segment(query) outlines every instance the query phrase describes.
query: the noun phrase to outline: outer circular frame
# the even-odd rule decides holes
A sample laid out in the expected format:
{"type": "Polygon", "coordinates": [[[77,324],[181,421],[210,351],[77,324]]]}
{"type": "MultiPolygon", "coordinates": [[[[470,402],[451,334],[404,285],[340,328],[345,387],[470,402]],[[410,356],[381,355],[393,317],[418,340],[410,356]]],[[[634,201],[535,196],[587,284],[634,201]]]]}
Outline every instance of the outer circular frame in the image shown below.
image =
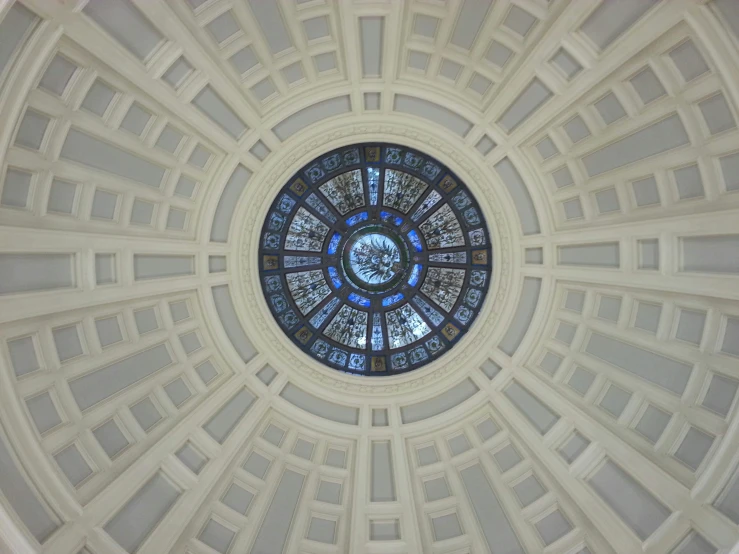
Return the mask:
{"type": "MultiPolygon", "coordinates": [[[[419,399],[441,392],[460,378],[458,367],[476,367],[486,358],[492,346],[500,341],[515,310],[521,276],[518,268],[518,222],[513,202],[495,173],[478,157],[457,140],[433,126],[420,124],[413,117],[395,116],[362,123],[339,118],[291,137],[283,150],[250,178],[248,194],[235,208],[234,219],[239,222],[238,239],[234,244],[240,281],[233,283],[232,292],[237,314],[249,340],[261,355],[259,364],[270,363],[282,369],[291,381],[320,396],[327,390],[341,391],[349,402],[358,402],[367,395],[392,396],[419,399]],[[383,379],[369,379],[333,370],[305,354],[290,341],[284,341],[284,334],[272,316],[262,293],[257,255],[261,239],[261,226],[278,191],[298,169],[323,152],[360,142],[389,140],[427,152],[452,170],[464,180],[475,195],[491,228],[495,261],[490,292],[476,323],[469,330],[453,353],[436,360],[419,370],[383,379]]],[[[224,180],[234,169],[236,160],[222,171],[224,180]]]]}
{"type": "Polygon", "coordinates": [[[281,188],[263,224],[259,254],[263,291],[272,312],[285,334],[307,354],[334,369],[364,375],[393,375],[417,369],[450,351],[467,331],[482,308],[492,275],[492,255],[489,231],[476,200],[460,178],[436,160],[417,150],[394,144],[363,143],[343,147],[327,153],[306,164],[281,188]],[[348,279],[341,259],[350,236],[364,229],[383,230],[400,238],[400,247],[410,251],[408,276],[391,288],[363,287],[359,279],[348,279]]]}

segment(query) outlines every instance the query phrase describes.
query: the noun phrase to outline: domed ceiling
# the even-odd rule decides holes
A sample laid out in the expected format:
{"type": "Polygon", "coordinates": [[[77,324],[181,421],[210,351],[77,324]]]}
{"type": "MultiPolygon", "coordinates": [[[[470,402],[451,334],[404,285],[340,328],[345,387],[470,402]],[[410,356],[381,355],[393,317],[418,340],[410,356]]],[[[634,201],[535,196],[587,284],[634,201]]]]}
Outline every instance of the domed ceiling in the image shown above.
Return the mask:
{"type": "Polygon", "coordinates": [[[739,536],[739,4],[734,0],[7,0],[0,4],[0,551],[29,554],[341,554],[345,553],[450,554],[736,554],[739,536]]]}

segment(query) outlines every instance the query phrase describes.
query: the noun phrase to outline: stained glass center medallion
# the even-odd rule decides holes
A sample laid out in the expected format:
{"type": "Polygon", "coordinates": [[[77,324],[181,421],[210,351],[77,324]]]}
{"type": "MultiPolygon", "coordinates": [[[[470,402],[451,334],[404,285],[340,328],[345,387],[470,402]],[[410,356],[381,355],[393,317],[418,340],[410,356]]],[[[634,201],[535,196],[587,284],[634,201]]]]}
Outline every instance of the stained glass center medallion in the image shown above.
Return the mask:
{"type": "Polygon", "coordinates": [[[303,167],[278,194],[263,225],[259,256],[263,291],[275,319],[290,339],[310,356],[339,371],[374,376],[398,374],[424,366],[452,349],[473,323],[484,302],[491,280],[492,255],[488,230],[478,204],[463,182],[438,161],[412,149],[390,144],[360,144],[331,151],[303,167]]]}
{"type": "Polygon", "coordinates": [[[371,225],[359,230],[348,239],[344,247],[344,252],[342,260],[343,268],[353,285],[361,290],[372,293],[381,293],[390,289],[395,286],[409,266],[408,249],[398,234],[392,230],[376,225],[371,225]]]}

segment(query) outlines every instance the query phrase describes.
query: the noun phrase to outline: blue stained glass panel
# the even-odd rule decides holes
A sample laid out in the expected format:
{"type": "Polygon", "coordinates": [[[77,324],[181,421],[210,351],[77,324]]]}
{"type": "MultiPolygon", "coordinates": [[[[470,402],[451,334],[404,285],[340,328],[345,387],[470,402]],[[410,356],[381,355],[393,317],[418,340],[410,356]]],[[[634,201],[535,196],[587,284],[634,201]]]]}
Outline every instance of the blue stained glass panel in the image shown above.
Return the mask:
{"type": "Polygon", "coordinates": [[[328,269],[329,275],[333,284],[335,288],[339,289],[343,285],[343,281],[342,281],[336,268],[331,265],[328,269]]]}
{"type": "Polygon", "coordinates": [[[380,216],[382,220],[395,225],[396,226],[400,226],[403,222],[403,218],[402,218],[391,213],[386,211],[381,211],[380,216]]]}
{"type": "Polygon", "coordinates": [[[359,223],[368,219],[368,212],[361,212],[350,217],[346,221],[347,225],[351,227],[359,223]]]}
{"type": "Polygon", "coordinates": [[[349,300],[361,306],[366,307],[370,307],[370,300],[367,298],[353,292],[349,294],[348,299],[349,300]]]}
{"type": "Polygon", "coordinates": [[[388,297],[382,299],[382,305],[386,307],[393,305],[399,302],[404,299],[404,295],[398,292],[388,297]]]}
{"type": "Polygon", "coordinates": [[[364,371],[365,367],[365,361],[366,357],[364,355],[352,353],[349,359],[349,369],[355,371],[364,371]]]}
{"type": "Polygon", "coordinates": [[[342,237],[339,233],[334,233],[329,243],[328,249],[327,253],[331,255],[336,253],[337,249],[342,237]]]}
{"type": "Polygon", "coordinates": [[[411,230],[408,234],[409,239],[417,252],[421,252],[424,250],[419,237],[415,230],[411,230]]]}
{"type": "Polygon", "coordinates": [[[422,268],[422,264],[415,264],[411,273],[408,280],[408,284],[411,286],[415,286],[418,282],[422,268]]]}

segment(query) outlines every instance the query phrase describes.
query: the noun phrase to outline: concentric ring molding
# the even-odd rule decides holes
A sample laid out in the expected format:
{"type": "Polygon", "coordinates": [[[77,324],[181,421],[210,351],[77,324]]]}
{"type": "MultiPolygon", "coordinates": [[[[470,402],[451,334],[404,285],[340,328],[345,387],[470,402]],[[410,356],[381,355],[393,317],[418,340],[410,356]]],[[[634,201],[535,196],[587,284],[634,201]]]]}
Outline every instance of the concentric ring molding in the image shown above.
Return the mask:
{"type": "MultiPolygon", "coordinates": [[[[399,393],[433,385],[435,390],[462,377],[450,369],[459,366],[474,368],[484,359],[486,352],[478,347],[483,344],[497,344],[497,339],[504,330],[508,311],[515,309],[515,297],[507,294],[516,276],[510,258],[515,250],[515,235],[509,232],[510,202],[499,194],[500,187],[491,177],[486,167],[450,145],[435,129],[418,127],[418,120],[410,118],[407,124],[399,126],[395,116],[392,123],[377,122],[375,117],[367,117],[368,123],[331,121],[307,129],[285,143],[283,160],[277,157],[251,178],[233,220],[242,222],[241,231],[234,242],[239,253],[239,274],[242,278],[242,287],[236,287],[235,302],[245,330],[257,349],[278,367],[284,368],[296,383],[311,380],[322,388],[327,386],[346,392],[377,394],[399,393]],[[299,168],[312,159],[326,152],[349,144],[382,140],[382,136],[427,153],[457,173],[477,198],[491,229],[494,256],[493,281],[483,309],[468,333],[455,348],[455,352],[446,354],[426,367],[408,374],[374,380],[337,373],[310,358],[293,345],[287,346],[281,338],[283,332],[276,324],[262,295],[258,272],[258,260],[254,254],[258,250],[260,224],[279,190],[299,168]],[[256,307],[257,314],[247,319],[256,307]],[[443,383],[435,384],[444,377],[443,383]]],[[[237,228],[232,224],[232,234],[237,228]]]]}
{"type": "MultiPolygon", "coordinates": [[[[129,228],[0,207],[2,251],[75,251],[75,269],[86,286],[95,279],[90,258],[96,251],[185,253],[195,258],[194,275],[116,288],[85,288],[84,305],[65,292],[5,296],[0,350],[2,438],[32,497],[40,499],[60,525],[49,540],[37,541],[19,517],[19,499],[2,497],[0,536],[23,554],[104,554],[122,551],[105,526],[155,474],[166,474],[182,494],[168,514],[147,519],[154,529],[139,552],[204,553],[209,521],[239,532],[231,551],[249,551],[280,482],[281,468],[296,468],[309,477],[288,538],[292,550],[331,552],[457,552],[493,550],[461,471],[476,466],[489,478],[487,498],[498,498],[504,514],[494,522],[511,522],[526,552],[615,554],[685,554],[685,541],[693,541],[688,552],[735,554],[739,537],[739,425],[736,396],[716,402],[713,377],[739,378],[734,332],[739,333],[738,271],[716,273],[723,258],[700,257],[702,246],[719,244],[717,237],[737,236],[737,184],[724,169],[738,152],[737,131],[709,118],[717,97],[739,122],[739,21],[733,0],[634,2],[605,19],[616,26],[630,9],[641,10],[611,45],[600,45],[582,29],[586,21],[612,2],[554,0],[548,3],[495,0],[481,36],[502,39],[514,52],[504,69],[488,65],[483,38],[466,54],[447,42],[447,31],[425,38],[414,31],[419,14],[455,25],[468,2],[280,2],[291,9],[286,25],[293,37],[303,36],[303,20],[327,16],[331,37],[297,47],[304,65],[325,48],[338,52],[338,67],[262,103],[254,98],[255,73],[242,78],[228,71],[229,45],[216,44],[206,30],[213,18],[234,8],[270,65],[263,74],[278,80],[284,57],[270,55],[259,23],[245,2],[211,2],[114,0],[137,7],[163,39],[155,56],[144,64],[81,10],[84,2],[19,1],[39,16],[35,30],[17,39],[21,46],[2,82],[2,160],[31,160],[33,171],[54,167],[54,153],[30,154],[11,142],[26,104],[39,98],[34,87],[58,47],[84,53],[84,75],[74,101],[83,101],[96,70],[126,97],[140,101],[218,153],[192,206],[191,235],[135,232],[129,228]],[[302,162],[331,148],[359,140],[354,136],[393,140],[434,155],[472,185],[477,173],[490,191],[488,224],[511,232],[496,251],[497,263],[506,247],[509,266],[496,281],[496,298],[478,335],[492,341],[477,353],[471,340],[456,371],[431,368],[376,388],[313,368],[293,352],[275,353],[269,338],[280,330],[273,326],[264,332],[248,319],[252,310],[270,323],[266,309],[240,284],[257,282],[248,259],[247,218],[261,222],[268,198],[302,162]],[[97,341],[91,319],[150,303],[165,311],[174,299],[191,301],[192,318],[161,331],[175,344],[179,335],[196,329],[225,374],[214,385],[199,389],[198,400],[167,412],[166,425],[136,435],[130,455],[109,460],[89,433],[103,418],[96,409],[47,433],[39,433],[25,401],[49,386],[65,386],[64,366],[18,378],[8,358],[8,340],[39,333],[44,356],[56,357],[50,328],[88,318],[85,337],[97,341]],[[576,170],[584,157],[671,113],[677,113],[688,132],[690,146],[625,165],[592,180],[580,172],[572,185],[556,189],[552,174],[565,164],[576,170]],[[163,70],[181,52],[197,67],[196,88],[209,82],[250,121],[251,129],[236,142],[189,105],[189,91],[176,91],[159,81],[163,70]],[[693,368],[683,396],[678,396],[635,374],[635,365],[610,366],[590,353],[587,340],[593,333],[683,362],[693,368]],[[621,491],[595,490],[593,478],[619,468],[635,484],[650,514],[672,512],[647,538],[613,506],[621,491]],[[255,170],[235,215],[228,244],[210,243],[209,233],[218,193],[239,161],[255,170]],[[494,168],[504,156],[513,161],[530,190],[542,228],[542,235],[521,237],[515,209],[494,168]],[[351,114],[320,122],[280,144],[270,131],[290,112],[339,95],[351,95],[351,114]],[[210,287],[229,284],[241,322],[261,353],[244,367],[217,319],[210,287]],[[515,314],[522,278],[541,278],[541,295],[527,335],[510,359],[494,348],[515,314]],[[465,139],[427,121],[392,111],[394,94],[415,96],[453,109],[475,124],[465,139]],[[497,119],[534,75],[542,79],[556,97],[511,134],[501,129],[497,119]],[[285,384],[358,408],[359,425],[348,425],[313,416],[278,396],[285,384]],[[385,69],[381,80],[362,76],[358,23],[362,17],[385,17],[385,69]],[[228,440],[218,445],[202,428],[242,385],[259,397],[228,440]],[[481,389],[449,411],[415,423],[403,423],[402,406],[435,397],[469,378],[481,389]],[[560,265],[557,248],[584,244],[618,243],[618,268],[560,265]],[[77,439],[96,461],[94,479],[75,489],[53,456],[77,439]],[[545,435],[506,394],[512,382],[526,389],[560,417],[545,435]],[[371,497],[375,448],[390,455],[397,500],[377,503],[371,497]],[[251,486],[259,499],[246,519],[220,501],[233,481],[251,486]],[[655,445],[636,430],[648,404],[670,413],[671,422],[655,445]],[[633,180],[654,174],[663,203],[659,207],[639,206],[630,195],[633,180]],[[698,163],[705,197],[681,198],[675,170],[698,163]],[[667,92],[655,101],[644,101],[631,79],[648,67],[667,92]],[[527,475],[535,475],[548,493],[524,509],[513,492],[527,475]],[[593,104],[614,91],[627,115],[616,123],[603,122],[593,104]],[[315,517],[336,517],[335,544],[318,543],[309,537],[315,517]],[[267,455],[274,465],[263,481],[239,468],[253,450],[267,455]],[[694,47],[707,72],[689,79],[683,70],[696,67],[672,56],[682,44],[694,47]],[[340,505],[314,501],[315,486],[327,479],[342,484],[340,505]],[[209,458],[203,471],[195,475],[176,454],[187,443],[209,458]],[[598,376],[595,386],[583,397],[571,385],[575,363],[598,376]],[[595,195],[610,186],[617,190],[623,213],[600,213],[595,195]],[[563,128],[576,115],[582,116],[593,135],[574,145],[563,128]],[[466,73],[454,83],[434,72],[444,58],[464,62],[466,73]],[[371,522],[397,521],[397,541],[373,541],[371,522]],[[572,465],[560,453],[577,432],[591,442],[572,465]],[[618,419],[607,408],[613,385],[633,394],[618,419]],[[568,79],[551,60],[563,48],[583,69],[568,79]],[[659,270],[641,268],[641,246],[657,239],[659,270]],[[697,429],[714,437],[699,465],[680,448],[701,445],[697,429]],[[550,543],[541,531],[560,514],[571,531],[550,543]],[[510,12],[535,20],[529,33],[519,34],[504,21],[510,12]],[[246,152],[258,138],[267,140],[272,151],[262,164],[246,152]],[[487,353],[504,367],[491,382],[478,366],[487,353]],[[208,255],[228,256],[230,268],[222,274],[208,274],[208,255]],[[544,160],[536,146],[543,137],[553,137],[561,153],[544,160]],[[362,108],[363,92],[382,94],[382,110],[372,113],[362,108]],[[566,220],[562,203],[578,196],[584,217],[566,220]],[[450,497],[433,501],[425,492],[442,478],[449,487],[450,497]],[[679,330],[689,312],[706,314],[698,340],[694,326],[679,330]],[[537,266],[522,261],[524,247],[542,248],[545,262],[537,266]],[[424,72],[410,66],[410,51],[427,53],[432,60],[424,72]],[[470,89],[472,71],[494,81],[483,94],[470,89]],[[293,453],[298,438],[313,442],[312,462],[293,453]],[[255,374],[270,362],[280,370],[268,387],[255,374]],[[498,145],[483,157],[473,146],[485,134],[498,145]],[[345,449],[345,468],[326,463],[329,450],[345,449]],[[464,535],[440,540],[444,531],[456,518],[464,535]],[[702,272],[684,270],[684,253],[702,262],[702,272]],[[388,426],[374,425],[374,408],[387,409],[388,426]],[[420,456],[431,448],[441,459],[423,466],[420,456]],[[506,472],[500,467],[514,451],[521,460],[506,472]],[[562,357],[562,366],[551,372],[546,354],[562,357]],[[247,207],[252,191],[261,191],[260,206],[247,207]],[[273,427],[286,431],[281,442],[274,439],[273,427]],[[464,436],[471,450],[458,452],[464,436]]],[[[162,396],[163,379],[153,378],[105,404],[124,412],[135,429],[128,407],[150,393],[162,396]]],[[[141,348],[140,341],[97,353],[72,372],[97,368],[141,348]]],[[[118,122],[84,116],[101,138],[116,138],[118,122]]],[[[56,131],[81,113],[67,104],[56,116],[56,131]]],[[[146,191],[129,182],[128,195],[146,191]]],[[[1,6],[0,25],[12,5],[1,6]]],[[[61,408],[77,409],[67,396],[61,408]]]]}

